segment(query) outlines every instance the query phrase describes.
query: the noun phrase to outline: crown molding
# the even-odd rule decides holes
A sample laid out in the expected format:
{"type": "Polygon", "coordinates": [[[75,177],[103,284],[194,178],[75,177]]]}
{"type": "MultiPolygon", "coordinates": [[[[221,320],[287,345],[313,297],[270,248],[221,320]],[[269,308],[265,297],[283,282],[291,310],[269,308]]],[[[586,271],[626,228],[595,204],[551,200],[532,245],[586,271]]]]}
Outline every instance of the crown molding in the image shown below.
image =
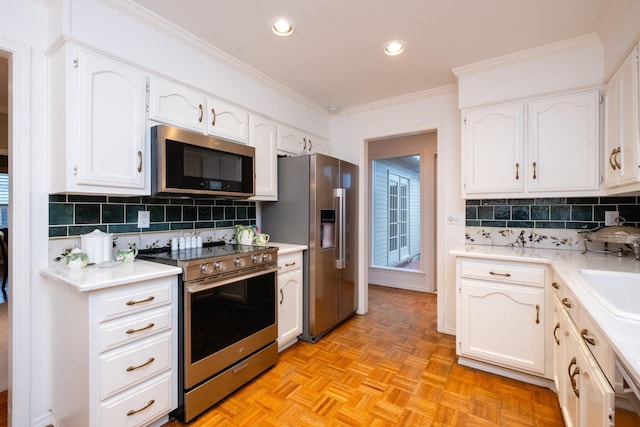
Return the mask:
{"type": "Polygon", "coordinates": [[[459,77],[485,71],[534,59],[583,48],[602,46],[602,42],[595,32],[586,35],[551,44],[546,45],[483,61],[459,67],[452,69],[453,73],[459,77]]]}
{"type": "Polygon", "coordinates": [[[457,94],[458,88],[457,84],[452,84],[450,85],[442,86],[440,87],[412,93],[400,96],[377,101],[359,106],[344,109],[334,115],[354,114],[402,104],[434,97],[453,94],[453,95],[457,94]]]}
{"type": "Polygon", "coordinates": [[[103,0],[104,2],[138,20],[188,45],[210,57],[230,67],[239,72],[244,74],[301,103],[323,114],[328,115],[326,108],[284,85],[280,83],[256,69],[248,65],[213,45],[181,28],[173,23],[130,0],[103,0]]]}

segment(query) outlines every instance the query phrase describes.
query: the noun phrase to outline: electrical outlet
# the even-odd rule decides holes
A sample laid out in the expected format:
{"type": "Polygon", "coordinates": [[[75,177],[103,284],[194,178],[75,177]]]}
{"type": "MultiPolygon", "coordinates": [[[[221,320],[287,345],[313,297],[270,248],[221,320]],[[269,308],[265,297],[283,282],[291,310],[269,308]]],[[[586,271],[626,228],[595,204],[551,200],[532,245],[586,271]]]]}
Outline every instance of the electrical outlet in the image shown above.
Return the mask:
{"type": "Polygon", "coordinates": [[[619,216],[619,212],[617,211],[605,211],[605,226],[611,226],[616,225],[615,219],[619,216]]]}
{"type": "Polygon", "coordinates": [[[150,226],[150,212],[148,211],[138,211],[138,225],[137,223],[138,228],[149,228],[150,226]]]}

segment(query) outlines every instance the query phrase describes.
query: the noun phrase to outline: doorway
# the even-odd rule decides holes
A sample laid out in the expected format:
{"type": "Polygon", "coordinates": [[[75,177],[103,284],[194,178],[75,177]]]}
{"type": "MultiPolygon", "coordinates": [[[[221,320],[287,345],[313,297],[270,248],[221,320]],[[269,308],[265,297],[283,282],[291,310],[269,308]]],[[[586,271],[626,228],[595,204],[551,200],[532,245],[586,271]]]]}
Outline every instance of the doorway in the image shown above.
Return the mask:
{"type": "Polygon", "coordinates": [[[436,292],[436,275],[435,266],[436,250],[435,207],[437,183],[436,178],[437,132],[431,131],[413,134],[389,137],[368,141],[367,147],[369,194],[369,252],[368,283],[423,292],[436,292]]]}

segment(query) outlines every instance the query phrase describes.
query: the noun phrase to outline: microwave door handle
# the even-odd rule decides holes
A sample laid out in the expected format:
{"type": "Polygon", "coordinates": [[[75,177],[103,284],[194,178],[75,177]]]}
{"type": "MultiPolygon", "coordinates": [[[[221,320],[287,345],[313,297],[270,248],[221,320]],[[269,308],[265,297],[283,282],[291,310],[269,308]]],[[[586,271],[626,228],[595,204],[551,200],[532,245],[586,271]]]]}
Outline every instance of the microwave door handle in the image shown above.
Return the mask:
{"type": "Polygon", "coordinates": [[[344,269],[346,256],[345,251],[345,212],[346,192],[344,188],[336,188],[334,191],[334,196],[337,200],[338,208],[338,236],[337,240],[338,248],[338,258],[336,261],[336,269],[344,269]]]}

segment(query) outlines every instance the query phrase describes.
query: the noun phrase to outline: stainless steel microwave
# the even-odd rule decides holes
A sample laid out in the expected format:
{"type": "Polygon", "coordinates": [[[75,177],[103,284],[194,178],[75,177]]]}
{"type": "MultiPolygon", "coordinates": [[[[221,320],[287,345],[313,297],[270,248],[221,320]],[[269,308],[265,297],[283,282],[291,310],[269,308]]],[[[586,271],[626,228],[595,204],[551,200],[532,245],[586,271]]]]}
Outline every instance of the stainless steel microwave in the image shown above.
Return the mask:
{"type": "Polygon", "coordinates": [[[255,148],[248,146],[164,125],[151,127],[151,154],[152,174],[151,183],[153,195],[206,196],[220,198],[246,198],[255,195],[255,148]]]}

